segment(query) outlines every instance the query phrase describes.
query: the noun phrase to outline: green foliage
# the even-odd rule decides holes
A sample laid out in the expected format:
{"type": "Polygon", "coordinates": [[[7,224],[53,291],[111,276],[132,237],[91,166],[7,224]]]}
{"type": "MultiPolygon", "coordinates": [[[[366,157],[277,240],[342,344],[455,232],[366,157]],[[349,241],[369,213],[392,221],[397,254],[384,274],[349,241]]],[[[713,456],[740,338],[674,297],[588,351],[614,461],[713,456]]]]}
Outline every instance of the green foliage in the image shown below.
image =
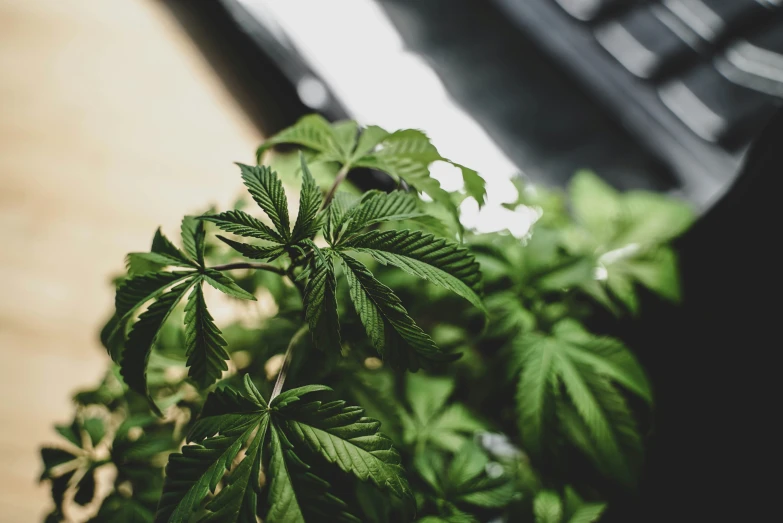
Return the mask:
{"type": "Polygon", "coordinates": [[[312,386],[289,390],[267,403],[246,375],[242,392],[226,389],[216,391],[207,399],[201,419],[194,425],[180,454],[171,455],[166,471],[167,477],[156,518],[160,522],[187,522],[198,511],[203,511],[202,520],[227,522],[254,521],[258,513],[270,522],[304,521],[309,517],[323,516],[335,521],[358,521],[347,512],[346,504],[329,492],[329,483],[317,476],[301,456],[334,464],[344,472],[400,497],[411,497],[410,490],[399,462],[400,458],[389,439],[378,432],[379,422],[363,416],[362,408],[345,406],[345,402],[319,400],[328,387],[312,386]],[[210,501],[204,502],[232,467],[224,487],[210,501]],[[260,473],[268,469],[270,478],[268,488],[260,473]],[[308,503],[304,501],[312,497],[314,485],[321,494],[308,503]],[[239,462],[232,466],[244,448],[244,453],[239,462]]]}
{"type": "Polygon", "coordinates": [[[520,368],[516,398],[520,414],[519,425],[525,447],[533,452],[541,452],[545,438],[547,418],[552,410],[573,409],[575,416],[569,417],[569,430],[580,431],[580,436],[586,440],[591,450],[590,455],[608,475],[629,484],[633,484],[641,451],[641,441],[632,416],[621,393],[611,382],[620,384],[627,390],[650,402],[651,392],[643,371],[630,351],[617,340],[593,337],[572,320],[563,320],[554,326],[550,335],[532,333],[519,337],[513,348],[520,368]]]}
{"type": "Polygon", "coordinates": [[[308,322],[314,345],[325,352],[336,353],[341,353],[340,329],[336,297],[336,280],[332,258],[324,256],[318,250],[313,258],[311,274],[304,292],[303,297],[306,318],[308,322]]]}
{"type": "Polygon", "coordinates": [[[485,452],[474,442],[466,441],[455,453],[448,466],[440,465],[440,470],[432,468],[432,464],[423,460],[428,459],[435,461],[438,454],[421,454],[425,458],[417,463],[417,469],[438,495],[452,504],[464,504],[487,508],[498,508],[507,505],[515,495],[514,487],[509,477],[504,474],[501,467],[494,469],[487,466],[491,463],[485,452]]]}
{"type": "Polygon", "coordinates": [[[599,520],[607,505],[601,503],[585,503],[570,486],[566,486],[563,498],[556,492],[549,490],[543,490],[538,493],[534,500],[535,523],[591,523],[599,520]]]}
{"type": "Polygon", "coordinates": [[[186,294],[190,291],[185,319],[187,325],[185,351],[191,376],[202,388],[211,385],[227,367],[224,361],[227,355],[223,347],[225,342],[208,311],[202,289],[204,282],[235,298],[255,300],[254,296],[241,289],[229,277],[206,267],[204,258],[205,242],[204,222],[187,216],[182,222],[182,239],[187,255],[179,249],[158,230],[153,240],[150,254],[163,256],[158,272],[150,272],[130,277],[119,285],[115,300],[116,312],[109,332],[101,336],[112,358],[119,363],[124,380],[131,389],[146,396],[153,411],[161,414],[147,388],[147,368],[152,350],[166,321],[186,294]],[[133,325],[122,347],[122,333],[137,311],[152,300],[152,302],[133,325]],[[189,271],[163,272],[170,265],[194,267],[189,271]]]}
{"type": "Polygon", "coordinates": [[[443,239],[423,232],[402,230],[403,231],[371,231],[351,238],[341,243],[342,247],[370,254],[379,262],[396,266],[409,273],[443,287],[461,296],[478,308],[483,309],[480,296],[481,290],[481,277],[478,264],[469,251],[443,239]]]}
{"type": "Polygon", "coordinates": [[[370,126],[360,132],[355,122],[340,122],[330,124],[318,115],[307,115],[290,128],[284,130],[258,148],[257,157],[260,164],[265,152],[272,146],[286,143],[299,145],[315,153],[314,162],[337,162],[346,172],[353,167],[366,167],[382,171],[427,195],[444,207],[458,220],[457,208],[449,193],[442,189],[439,182],[430,176],[430,166],[437,161],[450,163],[461,171],[466,194],[483,206],[486,193],[484,180],[473,170],[442,157],[426,135],[422,131],[411,129],[399,130],[391,133],[376,126],[370,126]]]}
{"type": "Polygon", "coordinates": [[[458,452],[474,434],[488,430],[487,425],[474,414],[462,403],[448,403],[449,397],[454,393],[455,381],[447,377],[432,377],[419,374],[411,374],[406,377],[405,396],[411,412],[400,410],[400,415],[404,430],[402,437],[405,443],[423,448],[428,446],[451,452],[458,452]]]}
{"type": "Polygon", "coordinates": [[[586,523],[598,520],[607,505],[602,500],[637,485],[644,455],[642,430],[654,405],[650,383],[631,348],[615,336],[610,318],[642,313],[644,291],[673,302],[680,298],[675,254],[669,244],[694,219],[689,208],[668,198],[641,192],[619,193],[588,172],[577,173],[566,193],[518,183],[519,195],[507,208],[538,217],[523,240],[503,232],[482,235],[462,231],[457,204],[467,197],[484,202],[484,182],[476,172],[442,157],[423,132],[409,129],[392,132],[347,121],[332,124],[312,114],[259,147],[259,159],[275,144],[296,144],[304,150],[277,167],[238,165],[249,197],[229,209],[183,219],[179,247],[157,229],[149,252],[131,253],[126,257],[126,272],[116,279],[115,312],[100,333],[114,364],[98,386],[74,394],[75,417],[56,428],[60,442],[42,449],[42,480],[50,483],[54,507],[45,521],[140,522],[366,522],[370,523],[516,521],[527,523],[586,523]],[[345,192],[347,174],[360,166],[384,171],[401,185],[394,191],[345,192]],[[448,194],[430,174],[432,164],[446,161],[461,171],[465,189],[448,194]],[[299,206],[293,213],[285,189],[298,184],[299,206]],[[97,487],[103,470],[116,472],[107,491],[97,487]],[[208,307],[218,292],[225,295],[220,315],[208,307]]]}
{"type": "Polygon", "coordinates": [[[570,187],[571,201],[577,225],[567,234],[566,248],[573,253],[580,255],[592,253],[599,278],[582,284],[583,289],[610,308],[617,307],[612,300],[617,301],[632,313],[638,313],[638,299],[633,284],[641,284],[666,299],[676,301],[680,298],[675,254],[665,243],[678,236],[690,226],[693,220],[693,213],[687,205],[659,195],[637,191],[620,194],[590,172],[582,171],[575,176],[570,187]]]}
{"type": "Polygon", "coordinates": [[[348,285],[351,299],[365,328],[370,342],[394,368],[415,371],[430,362],[447,361],[453,360],[455,356],[441,352],[430,336],[423,332],[409,315],[399,299],[390,288],[379,282],[365,266],[352,257],[339,253],[348,285]]]}

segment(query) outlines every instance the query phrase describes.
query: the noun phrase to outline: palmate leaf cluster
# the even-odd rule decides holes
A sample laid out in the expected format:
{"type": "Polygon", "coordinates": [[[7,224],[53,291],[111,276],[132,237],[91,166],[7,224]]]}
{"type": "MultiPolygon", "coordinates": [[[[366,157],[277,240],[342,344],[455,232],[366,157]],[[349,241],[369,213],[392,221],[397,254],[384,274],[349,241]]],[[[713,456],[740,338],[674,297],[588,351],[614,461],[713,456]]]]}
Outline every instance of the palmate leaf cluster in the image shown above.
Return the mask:
{"type": "Polygon", "coordinates": [[[595,330],[596,318],[643,314],[641,292],[651,292],[666,300],[679,300],[675,252],[666,244],[690,224],[691,212],[679,202],[641,192],[620,194],[589,173],[577,173],[567,194],[520,185],[518,205],[537,210],[539,218],[522,241],[504,232],[480,235],[444,223],[443,216],[459,221],[458,203],[468,196],[483,204],[485,185],[476,172],[455,163],[464,188],[456,194],[444,191],[428,171],[434,162],[447,162],[420,130],[390,131],[308,116],[262,145],[259,160],[276,143],[301,146],[295,168],[279,175],[271,165],[237,165],[251,203],[183,219],[178,246],[158,229],[148,252],[128,254],[125,273],[118,279],[114,313],[100,334],[114,364],[100,385],[76,394],[74,420],[56,428],[61,441],[42,450],[43,480],[51,484],[54,508],[46,521],[231,522],[368,521],[476,522],[494,520],[576,523],[596,521],[605,510],[604,495],[635,487],[644,463],[644,425],[654,404],[650,385],[633,351],[606,328],[595,330]],[[358,193],[349,186],[355,168],[379,169],[400,183],[397,190],[358,193]],[[287,186],[298,184],[298,210],[291,210],[287,186]],[[96,487],[107,470],[114,479],[109,489],[96,487]]]}

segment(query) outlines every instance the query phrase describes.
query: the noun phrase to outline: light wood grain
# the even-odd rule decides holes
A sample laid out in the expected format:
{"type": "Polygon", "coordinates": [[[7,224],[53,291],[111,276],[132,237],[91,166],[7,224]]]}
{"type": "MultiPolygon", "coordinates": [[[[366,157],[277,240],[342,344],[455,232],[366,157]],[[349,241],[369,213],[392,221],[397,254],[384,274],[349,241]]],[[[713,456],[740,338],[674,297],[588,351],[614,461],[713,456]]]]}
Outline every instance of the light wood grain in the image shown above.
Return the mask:
{"type": "Polygon", "coordinates": [[[0,0],[0,353],[3,359],[0,368],[0,461],[0,522],[18,523],[39,521],[49,507],[48,492],[35,481],[40,471],[37,450],[41,443],[55,441],[51,423],[65,421],[71,412],[70,395],[76,388],[92,385],[102,373],[107,360],[97,340],[97,330],[109,312],[113,298],[108,278],[122,267],[124,253],[148,248],[154,229],[160,224],[176,238],[181,215],[203,210],[210,203],[226,205],[238,194],[239,184],[232,161],[250,161],[260,137],[185,34],[162,6],[151,0],[0,0]]]}

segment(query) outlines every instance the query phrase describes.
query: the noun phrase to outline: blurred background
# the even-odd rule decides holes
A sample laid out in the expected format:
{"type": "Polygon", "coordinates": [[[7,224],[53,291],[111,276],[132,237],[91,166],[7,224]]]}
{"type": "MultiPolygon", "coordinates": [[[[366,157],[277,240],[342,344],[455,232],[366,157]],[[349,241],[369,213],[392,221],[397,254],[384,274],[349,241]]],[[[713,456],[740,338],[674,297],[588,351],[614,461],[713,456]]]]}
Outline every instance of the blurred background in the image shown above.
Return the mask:
{"type": "MultiPolygon", "coordinates": [[[[642,188],[679,195],[705,213],[735,180],[745,149],[783,97],[783,25],[779,0],[301,0],[0,0],[0,287],[1,406],[0,457],[0,521],[39,521],[48,504],[46,488],[37,486],[39,444],[52,438],[51,424],[68,416],[71,391],[99,379],[107,360],[96,333],[109,314],[113,298],[110,277],[122,269],[124,253],[146,249],[156,226],[174,230],[181,216],[210,204],[229,205],[241,188],[232,161],[252,162],[255,148],[265,136],[293,123],[300,115],[317,110],[332,120],[348,117],[390,129],[413,127],[426,130],[443,155],[477,169],[489,182],[486,208],[463,207],[467,224],[486,231],[510,227],[496,210],[516,195],[510,180],[518,174],[539,183],[563,186],[577,169],[590,168],[619,189],[642,188]]],[[[445,184],[454,183],[451,171],[433,173],[445,184]]]]}

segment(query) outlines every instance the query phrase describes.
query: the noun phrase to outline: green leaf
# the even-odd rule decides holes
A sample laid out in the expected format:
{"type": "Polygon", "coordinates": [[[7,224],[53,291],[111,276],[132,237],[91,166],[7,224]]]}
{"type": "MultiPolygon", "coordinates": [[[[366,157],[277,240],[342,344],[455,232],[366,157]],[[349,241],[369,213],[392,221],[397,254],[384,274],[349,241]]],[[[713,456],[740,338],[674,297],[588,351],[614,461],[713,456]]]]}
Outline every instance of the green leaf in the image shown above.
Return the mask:
{"type": "Polygon", "coordinates": [[[591,338],[590,340],[580,343],[570,343],[562,345],[564,352],[573,360],[593,367],[596,371],[620,384],[649,403],[652,403],[652,392],[646,376],[641,366],[633,355],[623,343],[618,340],[610,338],[591,338]]]}
{"type": "Polygon", "coordinates": [[[519,425],[525,447],[533,453],[540,453],[542,449],[547,418],[552,408],[552,389],[556,375],[554,356],[557,350],[555,342],[546,338],[526,337],[522,339],[524,345],[521,364],[522,369],[517,386],[516,399],[519,418],[519,425]]]}
{"type": "Polygon", "coordinates": [[[507,338],[533,330],[536,325],[536,316],[524,306],[515,292],[511,291],[502,291],[489,294],[485,300],[490,319],[488,331],[490,335],[507,338]]]}
{"type": "Polygon", "coordinates": [[[151,252],[167,256],[169,259],[178,260],[179,264],[172,264],[184,267],[196,267],[196,264],[181,251],[170,241],[163,234],[160,228],[158,228],[152,242],[151,252]]]}
{"type": "Polygon", "coordinates": [[[354,162],[355,166],[374,168],[386,172],[396,178],[401,179],[418,190],[426,193],[434,200],[448,207],[455,213],[456,208],[451,201],[447,192],[442,189],[439,182],[430,176],[429,165],[436,161],[443,159],[424,132],[412,129],[405,129],[396,131],[385,136],[379,143],[380,148],[376,151],[361,158],[354,162]]]}
{"type": "Polygon", "coordinates": [[[450,403],[439,414],[432,418],[422,432],[421,436],[435,446],[451,452],[458,452],[463,443],[479,432],[486,431],[488,427],[461,403],[450,403]]]}
{"type": "Polygon", "coordinates": [[[521,368],[517,396],[520,429],[526,449],[539,454],[551,420],[551,414],[556,410],[561,419],[567,418],[569,405],[561,401],[555,404],[561,385],[568,399],[575,409],[576,421],[571,420],[567,428],[582,441],[581,447],[604,473],[626,484],[633,484],[641,451],[640,438],[633,418],[622,395],[611,382],[617,383],[650,403],[651,399],[650,386],[639,364],[633,356],[619,341],[591,336],[573,321],[556,325],[551,336],[532,334],[521,337],[513,347],[521,368]]]}
{"type": "Polygon", "coordinates": [[[454,233],[449,228],[444,221],[437,217],[438,216],[424,214],[407,218],[405,224],[416,229],[420,229],[431,233],[437,236],[447,238],[454,238],[454,233]]]}
{"type": "Polygon", "coordinates": [[[200,219],[211,222],[218,226],[221,230],[242,236],[256,238],[276,243],[285,243],[283,237],[274,230],[259,220],[240,210],[233,210],[217,214],[201,216],[200,219]]]}
{"type": "Polygon", "coordinates": [[[116,493],[112,493],[102,503],[98,512],[88,523],[113,523],[117,522],[130,523],[152,523],[154,514],[142,504],[133,499],[125,497],[116,493]]]}
{"type": "Polygon", "coordinates": [[[292,234],[291,242],[294,243],[311,238],[317,233],[320,227],[320,223],[317,217],[318,212],[321,206],[322,198],[321,192],[316,183],[301,153],[300,158],[303,180],[300,195],[299,210],[292,234]]]}
{"type": "Polygon", "coordinates": [[[400,404],[395,392],[395,374],[389,369],[379,369],[373,371],[363,369],[354,371],[348,383],[351,397],[355,399],[358,404],[362,405],[368,416],[381,421],[384,433],[396,441],[402,441],[402,417],[407,415],[400,404]]]}
{"type": "Polygon", "coordinates": [[[436,202],[447,208],[459,224],[459,216],[457,208],[446,191],[441,188],[439,182],[430,176],[430,165],[436,161],[444,161],[452,164],[461,170],[467,193],[482,204],[486,193],[483,179],[474,171],[441,156],[425,133],[412,129],[399,130],[393,133],[384,135],[382,129],[373,132],[372,140],[368,139],[368,145],[378,139],[378,143],[366,148],[360,141],[357,152],[370,149],[364,156],[356,157],[352,164],[358,167],[367,167],[383,171],[396,178],[401,179],[419,191],[427,194],[436,202]]]}
{"type": "Polygon", "coordinates": [[[242,243],[217,235],[218,239],[225,243],[244,256],[251,259],[264,260],[274,260],[285,252],[281,246],[259,246],[242,243]]]}
{"type": "Polygon", "coordinates": [[[377,126],[367,126],[360,134],[356,148],[351,159],[351,163],[372,152],[389,134],[387,131],[377,126]]]}
{"type": "Polygon", "coordinates": [[[302,117],[296,124],[282,131],[264,142],[257,150],[257,162],[261,162],[264,152],[274,145],[289,143],[300,145],[319,152],[337,154],[339,150],[330,124],[320,115],[315,114],[302,117]]]}
{"type": "Polygon", "coordinates": [[[367,156],[357,161],[353,166],[370,168],[385,172],[396,179],[401,179],[418,191],[426,193],[433,200],[446,208],[458,220],[458,212],[448,193],[441,188],[439,181],[431,177],[427,163],[405,157],[398,157],[378,154],[367,156]]]}
{"type": "MultiPolygon", "coordinates": [[[[156,515],[155,523],[188,523],[193,517],[195,512],[209,494],[213,493],[247,440],[256,432],[250,446],[257,445],[256,441],[264,437],[269,423],[269,414],[259,412],[252,423],[246,423],[242,425],[221,427],[222,434],[204,440],[199,444],[184,446],[180,454],[171,454],[166,470],[166,479],[163,492],[156,515]]],[[[218,506],[226,503],[234,490],[218,501],[218,506]]]]}
{"type": "Polygon", "coordinates": [[[130,276],[138,275],[151,272],[158,272],[167,266],[184,267],[191,267],[191,264],[186,264],[177,259],[164,254],[149,252],[150,253],[139,252],[129,253],[126,257],[126,268],[130,276]]]}
{"type": "Polygon", "coordinates": [[[184,316],[187,365],[190,369],[188,374],[203,390],[220,378],[223,371],[228,369],[226,362],[230,357],[225,350],[226,343],[221,334],[207,308],[201,284],[197,284],[189,294],[184,316]]]}
{"type": "Polygon", "coordinates": [[[476,200],[480,207],[484,205],[486,195],[485,180],[474,170],[466,167],[462,165],[451,162],[453,165],[461,170],[465,189],[467,194],[476,200]]]}
{"type": "Polygon", "coordinates": [[[590,172],[582,172],[575,177],[571,185],[572,206],[577,219],[584,228],[568,231],[566,246],[570,251],[591,256],[598,254],[597,267],[603,274],[599,283],[586,281],[581,284],[584,291],[614,312],[618,312],[611,298],[615,299],[632,313],[638,312],[639,303],[634,284],[640,283],[666,299],[677,301],[680,296],[676,259],[672,250],[662,244],[682,234],[693,222],[694,214],[688,205],[671,198],[653,193],[636,191],[621,195],[590,172]]]}
{"type": "Polygon", "coordinates": [[[361,230],[381,222],[405,220],[423,215],[418,210],[416,198],[411,194],[404,191],[393,191],[389,193],[378,191],[368,191],[362,197],[361,201],[345,214],[340,226],[346,226],[342,236],[347,237],[361,230]]]}
{"type": "Polygon", "coordinates": [[[184,296],[187,291],[199,278],[182,281],[163,294],[142,314],[133,326],[127,341],[120,365],[123,378],[130,388],[146,397],[152,409],[156,414],[161,415],[160,411],[153,401],[147,388],[147,365],[152,348],[160,332],[161,328],[177,304],[184,296]]]}
{"type": "Polygon", "coordinates": [[[341,523],[359,523],[359,520],[349,513],[347,505],[341,500],[328,492],[330,484],[312,473],[309,466],[302,461],[294,452],[293,446],[275,424],[270,435],[270,455],[269,472],[272,479],[268,496],[269,510],[263,521],[287,523],[303,523],[307,521],[333,521],[341,523]]]}
{"type": "Polygon", "coordinates": [[[563,508],[561,500],[556,492],[548,490],[542,490],[535,495],[533,506],[535,518],[535,523],[561,523],[563,512],[563,508]]]}
{"type": "Polygon", "coordinates": [[[225,294],[235,298],[246,300],[256,301],[255,296],[246,291],[237,285],[231,278],[220,272],[215,270],[208,269],[203,273],[203,278],[209,285],[225,294]]]}
{"type": "MultiPolygon", "coordinates": [[[[450,521],[454,515],[463,514],[456,507],[468,506],[497,509],[506,506],[513,498],[515,494],[514,484],[504,472],[502,466],[496,463],[492,466],[485,452],[474,441],[466,440],[453,454],[453,457],[447,465],[441,454],[433,452],[417,452],[414,463],[418,472],[432,488],[438,500],[437,504],[443,517],[450,521]]],[[[474,518],[469,521],[479,521],[474,518]]]]}
{"type": "MultiPolygon", "coordinates": [[[[291,475],[288,469],[288,464],[285,458],[285,451],[290,449],[291,445],[287,441],[289,449],[285,449],[280,440],[280,435],[273,429],[270,439],[270,455],[269,470],[271,477],[269,495],[269,510],[264,518],[271,522],[278,521],[282,522],[305,523],[304,508],[297,498],[291,475]]],[[[294,456],[289,455],[289,460],[294,456]]]]}
{"type": "Polygon", "coordinates": [[[478,293],[482,290],[480,267],[471,253],[457,244],[424,232],[401,230],[399,231],[371,231],[355,237],[343,243],[342,247],[368,253],[382,263],[393,265],[412,275],[420,277],[456,293],[484,312],[485,310],[478,293]]]}
{"type": "Polygon", "coordinates": [[[449,361],[456,359],[454,355],[443,353],[435,344],[430,337],[421,330],[409,315],[399,299],[391,289],[379,282],[365,266],[349,256],[339,253],[345,269],[344,271],[349,287],[349,294],[356,310],[364,326],[371,343],[390,364],[393,368],[405,368],[415,371],[428,361],[449,361]]]}
{"type": "Polygon", "coordinates": [[[305,316],[308,322],[311,335],[315,346],[327,353],[340,354],[341,348],[340,329],[335,291],[336,285],[333,263],[330,257],[322,256],[319,251],[312,261],[313,267],[308,280],[303,297],[305,316]]]}
{"type": "MultiPolygon", "coordinates": [[[[249,463],[251,467],[260,458],[259,445],[263,442],[269,426],[270,416],[260,395],[247,377],[244,382],[245,396],[231,389],[216,390],[208,397],[201,419],[195,424],[188,435],[187,443],[193,443],[182,448],[181,453],[171,455],[166,470],[166,479],[155,519],[156,523],[184,523],[190,521],[209,494],[213,493],[246,442],[250,441],[248,449],[253,454],[249,463]]],[[[247,469],[238,467],[232,473],[231,488],[212,500],[210,509],[222,514],[233,513],[237,505],[236,496],[243,498],[244,490],[253,480],[248,478],[243,487],[241,480],[247,469]]],[[[254,521],[249,516],[243,521],[254,521]]],[[[251,508],[244,505],[243,510],[251,508]]],[[[248,456],[246,451],[244,462],[248,456]]]]}
{"type": "Polygon", "coordinates": [[[40,477],[39,481],[43,481],[54,477],[52,470],[59,466],[77,459],[77,456],[72,452],[57,448],[49,447],[44,447],[40,450],[44,469],[40,477]]]}
{"type": "Polygon", "coordinates": [[[593,504],[587,504],[579,508],[567,521],[567,523],[593,523],[599,521],[607,506],[602,503],[595,503],[593,504]]]}
{"type": "Polygon", "coordinates": [[[429,376],[422,373],[406,375],[405,395],[417,421],[425,426],[436,414],[442,410],[454,389],[455,383],[453,378],[429,376]]]}
{"type": "Polygon", "coordinates": [[[307,385],[283,392],[270,402],[270,406],[280,410],[287,408],[290,405],[303,401],[303,397],[309,395],[309,401],[319,395],[318,397],[325,396],[325,394],[333,392],[333,389],[324,385],[307,385]]]}
{"type": "Polygon", "coordinates": [[[291,236],[288,211],[288,202],[281,182],[276,173],[266,166],[250,166],[238,163],[242,173],[242,178],[249,192],[258,205],[268,216],[282,238],[288,241],[291,236]]]}
{"type": "Polygon", "coordinates": [[[103,420],[99,418],[86,418],[83,422],[83,428],[89,437],[91,445],[94,447],[98,445],[105,435],[106,431],[103,420]]]}
{"type": "Polygon", "coordinates": [[[569,427],[570,431],[581,430],[590,441],[592,450],[588,454],[600,472],[627,485],[635,486],[643,450],[641,440],[634,420],[624,399],[607,379],[578,364],[570,362],[562,364],[561,374],[564,386],[581,420],[580,424],[569,427]]]}
{"type": "Polygon", "coordinates": [[[392,493],[402,499],[412,499],[412,493],[405,477],[404,470],[400,464],[400,456],[389,438],[379,432],[380,422],[364,416],[364,411],[359,407],[346,406],[344,401],[306,401],[306,393],[300,393],[301,401],[287,402],[284,406],[272,404],[272,408],[277,412],[276,421],[292,444],[300,445],[362,481],[370,481],[379,488],[392,493]]]}
{"type": "Polygon", "coordinates": [[[186,252],[191,259],[195,260],[200,267],[204,267],[205,231],[203,222],[192,216],[185,216],[181,223],[181,235],[183,246],[186,252]]]}
{"type": "Polygon", "coordinates": [[[557,291],[574,288],[585,282],[593,281],[596,267],[595,259],[590,257],[576,257],[567,260],[563,263],[557,264],[551,267],[544,273],[536,277],[535,281],[535,285],[539,288],[546,291],[557,291]]]}
{"type": "Polygon", "coordinates": [[[598,521],[600,517],[606,508],[606,503],[585,503],[570,486],[566,486],[564,492],[565,508],[563,521],[566,523],[592,523],[598,521]]]}
{"type": "Polygon", "coordinates": [[[318,521],[358,523],[344,502],[330,493],[330,487],[300,456],[305,456],[335,464],[344,471],[396,494],[410,496],[398,455],[388,439],[377,432],[378,422],[364,417],[360,408],[347,407],[341,401],[324,403],[314,398],[321,398],[328,388],[317,384],[287,391],[267,404],[247,375],[241,392],[226,386],[209,395],[199,420],[194,424],[182,453],[170,455],[166,478],[155,521],[177,523],[194,520],[218,523],[254,523],[259,513],[267,523],[318,521]]]}
{"type": "Polygon", "coordinates": [[[347,237],[361,230],[381,222],[390,221],[396,221],[416,218],[423,215],[418,211],[416,198],[411,194],[404,191],[394,191],[387,193],[376,191],[369,191],[363,195],[359,204],[350,209],[336,227],[336,233],[344,226],[345,228],[342,232],[343,237],[347,237]]]}
{"type": "Polygon", "coordinates": [[[380,143],[381,149],[376,152],[376,155],[389,158],[404,158],[417,161],[426,165],[442,159],[441,156],[426,134],[420,130],[410,129],[399,130],[387,135],[380,143]]]}
{"type": "Polygon", "coordinates": [[[207,514],[200,521],[206,523],[210,522],[217,523],[253,523],[257,520],[256,515],[258,502],[256,485],[260,476],[260,448],[266,435],[269,417],[264,417],[256,435],[245,450],[244,458],[234,469],[229,476],[220,492],[212,499],[206,507],[207,514]]]}
{"type": "Polygon", "coordinates": [[[632,314],[637,314],[639,310],[639,302],[632,281],[623,275],[613,271],[609,273],[605,283],[608,289],[632,314]]]}
{"type": "Polygon", "coordinates": [[[652,291],[660,296],[673,302],[679,302],[681,298],[679,282],[677,256],[670,247],[659,247],[654,251],[642,257],[624,265],[621,270],[652,291]]]}
{"type": "Polygon", "coordinates": [[[622,214],[621,195],[592,172],[583,170],[576,173],[569,185],[569,193],[573,212],[577,221],[583,225],[597,237],[607,240],[613,237],[619,224],[622,214]]]}
{"type": "Polygon", "coordinates": [[[454,378],[429,376],[418,373],[406,375],[406,399],[413,412],[413,417],[402,411],[400,419],[404,427],[403,438],[406,443],[412,445],[426,444],[451,452],[458,452],[463,445],[478,432],[486,430],[488,426],[477,418],[461,403],[446,403],[454,388],[454,378]]]}
{"type": "Polygon", "coordinates": [[[326,222],[324,230],[324,235],[326,239],[330,244],[334,244],[339,236],[340,230],[345,219],[346,214],[356,203],[358,198],[351,194],[338,191],[326,209],[326,222]]]}
{"type": "Polygon", "coordinates": [[[442,517],[440,516],[426,516],[420,519],[416,519],[416,523],[476,523],[478,520],[471,516],[466,514],[453,514],[451,515],[442,517]]]}
{"type": "Polygon", "coordinates": [[[488,471],[489,460],[484,452],[475,442],[467,440],[455,454],[446,472],[446,485],[442,488],[446,494],[446,498],[455,503],[464,503],[485,508],[501,508],[508,504],[512,499],[515,493],[513,483],[502,472],[497,476],[488,476],[488,471]]]}
{"type": "Polygon", "coordinates": [[[82,447],[81,432],[78,424],[75,419],[71,425],[55,425],[55,430],[62,436],[74,445],[80,448],[82,447]]]}
{"type": "Polygon", "coordinates": [[[124,280],[117,289],[115,300],[115,307],[117,316],[122,319],[134,313],[140,307],[149,301],[158,297],[170,287],[195,276],[195,272],[178,271],[174,272],[148,273],[124,280]]]}
{"type": "Polygon", "coordinates": [[[679,236],[691,226],[695,219],[695,214],[692,208],[686,203],[667,196],[650,192],[638,191],[632,191],[622,196],[623,210],[627,224],[615,239],[614,243],[620,245],[635,243],[646,245],[667,242],[679,236]]]}
{"type": "Polygon", "coordinates": [[[332,131],[339,150],[344,161],[343,163],[352,157],[354,149],[357,145],[358,125],[355,121],[349,120],[343,120],[332,124],[332,131]]]}

